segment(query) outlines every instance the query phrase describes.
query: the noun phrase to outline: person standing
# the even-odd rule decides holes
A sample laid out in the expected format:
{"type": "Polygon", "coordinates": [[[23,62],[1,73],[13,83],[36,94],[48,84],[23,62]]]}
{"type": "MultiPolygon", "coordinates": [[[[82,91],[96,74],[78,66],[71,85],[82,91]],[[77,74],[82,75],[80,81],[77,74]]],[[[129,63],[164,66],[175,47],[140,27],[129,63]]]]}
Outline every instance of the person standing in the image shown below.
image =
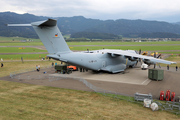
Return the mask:
{"type": "Polygon", "coordinates": [[[23,57],[21,57],[21,60],[23,64],[23,57]]]}
{"type": "Polygon", "coordinates": [[[169,65],[167,65],[167,70],[169,70],[169,65]]]}
{"type": "Polygon", "coordinates": [[[177,65],[176,67],[176,71],[177,71],[178,67],[177,65]]]}
{"type": "Polygon", "coordinates": [[[3,62],[3,59],[1,57],[1,62],[3,62]]]}
{"type": "Polygon", "coordinates": [[[38,69],[40,72],[40,65],[38,65],[38,69]]]}
{"type": "Polygon", "coordinates": [[[39,72],[38,66],[36,64],[36,70],[39,72]]]}
{"type": "Polygon", "coordinates": [[[1,63],[1,67],[3,67],[3,63],[1,63]]]}
{"type": "Polygon", "coordinates": [[[54,66],[54,62],[52,62],[52,68],[54,66]]]}

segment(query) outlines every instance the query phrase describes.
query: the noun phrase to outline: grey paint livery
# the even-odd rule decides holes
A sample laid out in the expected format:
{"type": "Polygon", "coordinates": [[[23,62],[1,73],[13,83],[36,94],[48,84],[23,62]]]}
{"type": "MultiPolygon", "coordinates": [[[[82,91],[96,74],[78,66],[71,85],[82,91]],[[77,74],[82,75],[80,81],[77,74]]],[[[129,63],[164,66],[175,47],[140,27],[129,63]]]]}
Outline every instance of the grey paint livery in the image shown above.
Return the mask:
{"type": "MultiPolygon", "coordinates": [[[[114,73],[120,72],[124,71],[127,67],[131,66],[132,67],[136,65],[137,61],[141,58],[145,63],[150,65],[153,64],[159,63],[170,64],[175,64],[175,62],[168,61],[154,58],[152,57],[140,55],[135,52],[136,51],[130,50],[111,50],[107,49],[92,51],[72,52],[69,48],[56,24],[57,24],[57,20],[51,19],[47,19],[49,20],[36,22],[31,23],[31,25],[34,29],[45,46],[49,53],[48,57],[53,58],[53,59],[63,61],[70,64],[75,65],[79,67],[96,71],[106,71],[114,73]]],[[[10,24],[7,26],[19,26],[16,24],[10,24]]],[[[29,24],[24,24],[22,25],[18,25],[21,26],[29,26],[29,24]]]]}

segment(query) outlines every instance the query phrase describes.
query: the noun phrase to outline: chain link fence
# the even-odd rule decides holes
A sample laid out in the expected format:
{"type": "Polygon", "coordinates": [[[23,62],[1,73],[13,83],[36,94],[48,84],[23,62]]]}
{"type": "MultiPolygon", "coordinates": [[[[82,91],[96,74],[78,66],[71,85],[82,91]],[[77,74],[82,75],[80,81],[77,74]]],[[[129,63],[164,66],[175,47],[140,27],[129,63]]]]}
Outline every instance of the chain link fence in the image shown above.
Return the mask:
{"type": "MultiPolygon", "coordinates": [[[[32,75],[24,77],[20,74],[22,74],[27,73],[32,71],[36,71],[36,69],[34,68],[27,68],[29,69],[25,69],[16,71],[10,73],[10,77],[13,78],[17,78],[21,79],[25,78],[29,80],[35,78],[39,78],[40,79],[39,75],[34,75],[36,76],[32,75]]],[[[52,66],[44,66],[42,67],[41,68],[41,69],[52,68],[52,66]]]]}

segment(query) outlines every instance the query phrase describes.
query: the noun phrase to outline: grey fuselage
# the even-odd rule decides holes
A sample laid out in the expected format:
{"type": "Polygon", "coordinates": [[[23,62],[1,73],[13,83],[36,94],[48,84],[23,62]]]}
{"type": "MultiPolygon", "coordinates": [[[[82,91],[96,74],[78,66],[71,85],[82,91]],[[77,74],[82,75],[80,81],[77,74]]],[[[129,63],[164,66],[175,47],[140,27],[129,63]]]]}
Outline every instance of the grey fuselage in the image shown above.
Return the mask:
{"type": "MultiPolygon", "coordinates": [[[[73,65],[87,69],[94,70],[94,71],[98,71],[103,70],[101,71],[106,71],[114,73],[124,71],[128,66],[132,66],[132,67],[138,62],[136,61],[131,61],[127,58],[123,56],[114,56],[106,52],[106,50],[96,50],[98,51],[93,51],[77,52],[59,53],[56,54],[57,57],[49,55],[48,56],[57,60],[63,61],[73,65]]],[[[130,52],[132,52],[131,50],[130,52]]]]}

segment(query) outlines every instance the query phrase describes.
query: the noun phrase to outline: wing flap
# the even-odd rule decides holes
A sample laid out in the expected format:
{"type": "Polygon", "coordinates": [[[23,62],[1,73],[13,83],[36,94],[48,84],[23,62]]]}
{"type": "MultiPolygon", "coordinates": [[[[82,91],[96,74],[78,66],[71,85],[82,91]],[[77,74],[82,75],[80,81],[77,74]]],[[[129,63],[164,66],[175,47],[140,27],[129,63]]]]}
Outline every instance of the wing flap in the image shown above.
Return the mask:
{"type": "Polygon", "coordinates": [[[134,59],[140,58],[146,61],[149,61],[157,63],[172,64],[176,64],[176,62],[169,61],[155,58],[154,57],[146,56],[134,53],[128,52],[129,51],[117,50],[111,50],[113,51],[109,51],[106,53],[112,54],[124,56],[128,58],[131,57],[136,58],[134,59]]]}

